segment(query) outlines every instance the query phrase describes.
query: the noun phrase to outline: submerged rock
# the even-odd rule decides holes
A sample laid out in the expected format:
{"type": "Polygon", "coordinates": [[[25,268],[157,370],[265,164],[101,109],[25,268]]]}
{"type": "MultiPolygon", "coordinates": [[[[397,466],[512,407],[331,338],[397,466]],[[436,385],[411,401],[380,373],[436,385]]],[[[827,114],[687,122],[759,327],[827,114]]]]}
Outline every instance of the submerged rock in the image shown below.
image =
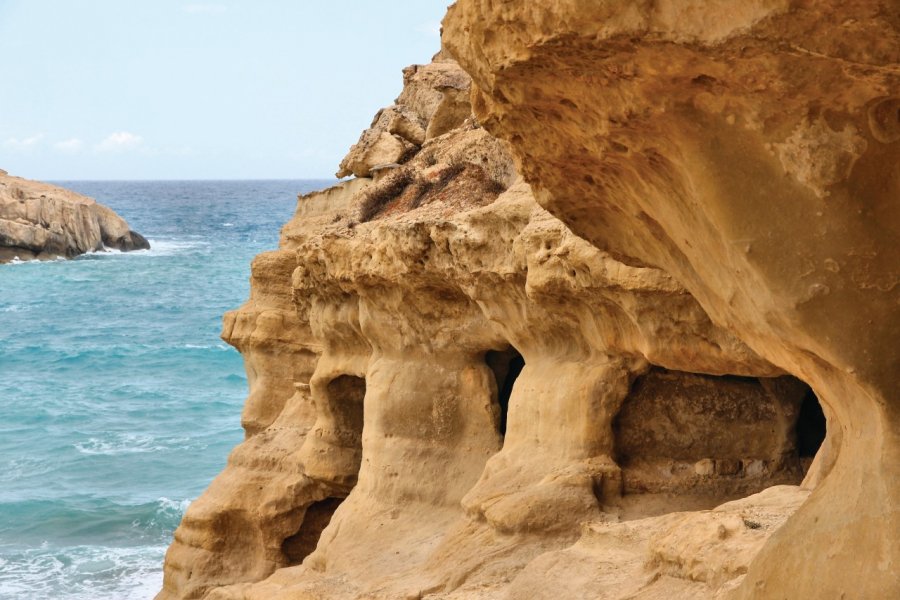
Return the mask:
{"type": "Polygon", "coordinates": [[[48,259],[60,257],[71,258],[88,252],[109,249],[124,251],[147,249],[151,246],[142,235],[131,230],[126,221],[109,208],[88,197],[51,185],[11,176],[0,170],[0,263],[18,259],[48,259]]]}

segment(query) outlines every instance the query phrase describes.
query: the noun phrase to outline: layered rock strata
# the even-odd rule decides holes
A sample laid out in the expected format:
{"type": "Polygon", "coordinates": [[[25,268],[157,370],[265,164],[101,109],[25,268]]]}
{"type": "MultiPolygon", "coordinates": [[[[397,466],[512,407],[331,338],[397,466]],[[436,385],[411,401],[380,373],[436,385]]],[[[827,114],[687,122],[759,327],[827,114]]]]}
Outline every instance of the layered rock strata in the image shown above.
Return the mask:
{"type": "Polygon", "coordinates": [[[126,221],[109,208],[92,199],[68,190],[47,184],[10,176],[4,171],[0,171],[0,263],[17,259],[24,260],[30,259],[71,258],[87,252],[109,249],[128,251],[150,248],[144,237],[130,229],[126,221]]]}
{"type": "Polygon", "coordinates": [[[829,421],[827,440],[809,479],[819,485],[798,512],[764,544],[732,598],[900,597],[900,368],[897,341],[900,330],[900,68],[900,5],[891,0],[702,2],[547,2],[459,0],[445,19],[445,43],[473,78],[475,113],[488,131],[509,143],[519,168],[541,204],[585,240],[632,265],[661,268],[689,291],[713,322],[736,335],[763,358],[809,383],[821,400],[829,421]]]}
{"type": "MultiPolygon", "coordinates": [[[[766,348],[750,347],[730,321],[715,321],[683,283],[649,259],[589,240],[539,205],[532,188],[519,174],[534,175],[512,135],[502,142],[481,124],[504,132],[476,89],[477,120],[467,102],[468,76],[442,52],[432,64],[405,70],[403,92],[395,105],[383,110],[340,166],[357,178],[299,199],[296,215],[283,229],[279,248],[253,260],[249,302],[224,318],[223,338],[244,354],[250,388],[242,419],[247,435],[208,490],[190,506],[166,556],[164,587],[157,599],[463,598],[712,598],[738,590],[757,554],[773,542],[828,469],[827,454],[812,461],[826,432],[816,395],[766,348]]],[[[492,5],[471,3],[451,15],[461,24],[492,5]]],[[[649,245],[646,233],[632,230],[633,243],[649,245]]],[[[549,192],[535,179],[541,203],[549,192]]],[[[546,136],[546,153],[561,148],[546,136]]]]}

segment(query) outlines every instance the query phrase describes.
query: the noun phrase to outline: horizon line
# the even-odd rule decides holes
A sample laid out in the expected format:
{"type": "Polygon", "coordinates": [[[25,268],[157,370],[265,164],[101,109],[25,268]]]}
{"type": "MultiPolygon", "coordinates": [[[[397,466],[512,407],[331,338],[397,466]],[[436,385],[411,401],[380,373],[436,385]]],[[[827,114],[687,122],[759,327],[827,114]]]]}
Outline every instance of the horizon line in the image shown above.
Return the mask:
{"type": "MultiPolygon", "coordinates": [[[[338,182],[349,181],[349,178],[338,179],[333,176],[329,177],[259,177],[237,178],[232,177],[228,178],[120,178],[112,179],[90,178],[81,179],[63,178],[50,178],[32,179],[32,181],[57,182],[172,182],[210,182],[233,181],[329,181],[338,182]]],[[[13,177],[18,177],[20,176],[9,174],[13,177]]],[[[23,179],[29,179],[31,178],[21,177],[23,179]]]]}

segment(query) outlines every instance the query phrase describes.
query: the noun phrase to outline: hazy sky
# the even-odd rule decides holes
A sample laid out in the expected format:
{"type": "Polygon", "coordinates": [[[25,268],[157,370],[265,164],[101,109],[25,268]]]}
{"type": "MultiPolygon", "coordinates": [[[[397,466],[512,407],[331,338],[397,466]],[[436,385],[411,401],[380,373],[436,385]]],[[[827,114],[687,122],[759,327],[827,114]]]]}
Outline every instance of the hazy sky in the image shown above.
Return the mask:
{"type": "Polygon", "coordinates": [[[98,179],[331,178],[338,163],[380,107],[391,103],[401,90],[403,66],[425,62],[439,49],[439,24],[449,0],[215,0],[208,2],[168,0],[0,0],[0,167],[16,175],[43,180],[98,179]]]}

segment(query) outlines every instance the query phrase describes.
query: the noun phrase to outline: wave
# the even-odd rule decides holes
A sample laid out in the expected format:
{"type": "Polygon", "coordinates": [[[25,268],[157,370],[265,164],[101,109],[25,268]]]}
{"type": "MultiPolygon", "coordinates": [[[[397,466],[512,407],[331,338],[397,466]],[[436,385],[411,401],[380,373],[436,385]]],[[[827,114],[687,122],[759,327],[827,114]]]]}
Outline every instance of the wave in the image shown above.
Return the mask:
{"type": "Polygon", "coordinates": [[[124,504],[107,499],[84,495],[61,498],[0,503],[0,529],[3,533],[3,538],[0,542],[0,558],[8,559],[11,554],[8,544],[15,540],[17,544],[27,548],[49,543],[64,545],[68,543],[99,545],[122,545],[127,546],[167,543],[190,503],[191,499],[175,500],[162,496],[153,501],[131,504],[124,504]]]}
{"type": "Polygon", "coordinates": [[[123,433],[108,434],[105,438],[91,437],[85,441],[77,442],[71,445],[80,453],[87,455],[95,455],[114,456],[126,454],[146,453],[175,450],[201,450],[206,448],[206,444],[200,444],[188,437],[172,438],[158,438],[145,434],[123,433]]]}
{"type": "Polygon", "coordinates": [[[126,548],[95,546],[75,546],[55,548],[44,546],[25,550],[0,559],[0,598],[65,598],[69,600],[151,600],[162,586],[162,574],[161,567],[165,550],[163,545],[126,548]]]}
{"type": "Polygon", "coordinates": [[[147,239],[150,244],[150,249],[136,250],[125,252],[119,249],[106,247],[96,250],[89,250],[71,259],[61,256],[48,259],[40,259],[32,258],[23,260],[16,256],[4,265],[23,265],[50,264],[69,261],[86,262],[112,258],[133,257],[150,257],[171,256],[211,246],[210,242],[203,240],[179,240],[147,239]]]}
{"type": "Polygon", "coordinates": [[[55,468],[47,462],[34,457],[25,457],[21,458],[15,458],[8,461],[0,469],[0,483],[13,483],[25,477],[38,477],[52,471],[55,468]]]}
{"type": "Polygon", "coordinates": [[[157,501],[160,511],[166,511],[170,512],[173,511],[178,513],[179,517],[184,513],[192,501],[191,499],[178,500],[174,500],[164,497],[160,497],[157,501]]]}
{"type": "Polygon", "coordinates": [[[31,310],[31,308],[27,306],[17,305],[12,305],[7,306],[3,307],[0,307],[0,313],[23,312],[31,310]]]}
{"type": "Polygon", "coordinates": [[[200,345],[187,343],[180,347],[186,349],[199,349],[208,350],[213,349],[226,351],[230,349],[231,347],[223,343],[200,345]]]}
{"type": "Polygon", "coordinates": [[[22,259],[17,256],[11,260],[3,264],[8,266],[19,265],[29,265],[62,262],[68,260],[64,257],[59,257],[39,259],[35,258],[22,259]]]}
{"type": "Polygon", "coordinates": [[[181,253],[187,251],[210,246],[210,242],[199,240],[159,240],[149,239],[150,249],[133,251],[127,254],[142,256],[168,256],[181,253]]]}
{"type": "Polygon", "coordinates": [[[73,444],[76,450],[83,454],[94,455],[105,455],[109,456],[123,454],[153,452],[167,449],[166,446],[157,444],[156,439],[149,435],[137,434],[117,434],[111,439],[102,439],[91,437],[86,441],[73,444]]]}
{"type": "Polygon", "coordinates": [[[94,261],[113,258],[120,259],[128,257],[152,257],[171,256],[210,246],[210,242],[202,240],[167,240],[147,239],[150,244],[150,249],[126,251],[108,247],[98,250],[91,250],[72,259],[79,262],[94,261]]]}

